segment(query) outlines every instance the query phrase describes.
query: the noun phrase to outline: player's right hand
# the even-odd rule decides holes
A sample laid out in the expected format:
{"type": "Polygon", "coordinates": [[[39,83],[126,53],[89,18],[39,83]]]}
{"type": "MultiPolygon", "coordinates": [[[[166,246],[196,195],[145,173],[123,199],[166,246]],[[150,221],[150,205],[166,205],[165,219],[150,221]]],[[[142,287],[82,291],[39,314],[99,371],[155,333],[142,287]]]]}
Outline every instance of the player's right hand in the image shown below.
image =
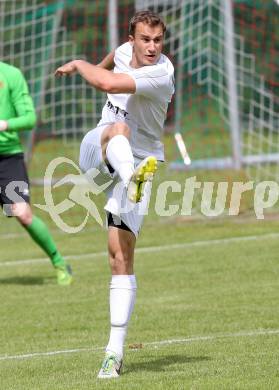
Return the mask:
{"type": "Polygon", "coordinates": [[[60,76],[71,75],[75,73],[76,72],[76,68],[75,61],[71,61],[57,68],[55,72],[55,76],[60,76]]]}

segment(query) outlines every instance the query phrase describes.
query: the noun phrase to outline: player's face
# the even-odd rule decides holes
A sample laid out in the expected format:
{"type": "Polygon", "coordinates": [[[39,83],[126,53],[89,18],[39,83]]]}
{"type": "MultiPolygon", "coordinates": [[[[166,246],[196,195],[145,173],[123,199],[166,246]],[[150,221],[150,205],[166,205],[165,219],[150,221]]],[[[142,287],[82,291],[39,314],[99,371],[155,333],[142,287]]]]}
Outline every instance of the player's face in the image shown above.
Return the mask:
{"type": "Polygon", "coordinates": [[[132,67],[137,68],[144,66],[150,65],[154,65],[158,60],[162,51],[164,35],[161,25],[152,27],[145,23],[140,22],[137,23],[134,36],[129,35],[129,40],[133,47],[133,54],[131,64],[132,67]]]}

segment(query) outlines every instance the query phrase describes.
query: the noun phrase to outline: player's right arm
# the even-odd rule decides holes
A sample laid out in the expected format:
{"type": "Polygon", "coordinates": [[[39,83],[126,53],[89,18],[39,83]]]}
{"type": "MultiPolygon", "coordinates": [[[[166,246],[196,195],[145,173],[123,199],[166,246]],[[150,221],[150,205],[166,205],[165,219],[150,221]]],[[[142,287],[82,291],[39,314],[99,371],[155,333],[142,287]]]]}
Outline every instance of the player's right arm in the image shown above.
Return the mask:
{"type": "Polygon", "coordinates": [[[55,76],[60,76],[71,75],[75,73],[79,73],[89,84],[100,90],[104,92],[115,94],[122,93],[127,93],[134,94],[136,90],[136,84],[133,78],[127,74],[123,73],[114,73],[110,71],[99,66],[94,65],[87,62],[83,60],[74,60],[58,68],[55,72],[55,76]]]}

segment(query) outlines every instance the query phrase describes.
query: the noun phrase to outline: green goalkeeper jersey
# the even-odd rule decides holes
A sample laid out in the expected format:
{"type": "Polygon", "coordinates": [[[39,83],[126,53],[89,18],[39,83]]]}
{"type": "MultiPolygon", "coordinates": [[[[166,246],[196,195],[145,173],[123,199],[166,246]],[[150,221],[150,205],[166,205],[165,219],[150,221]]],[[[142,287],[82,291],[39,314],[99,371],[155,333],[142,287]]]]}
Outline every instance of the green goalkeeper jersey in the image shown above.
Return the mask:
{"type": "Polygon", "coordinates": [[[19,131],[26,130],[31,130],[34,126],[36,122],[36,115],[33,102],[28,90],[28,87],[24,77],[19,69],[0,61],[0,120],[4,120],[8,122],[8,127],[6,131],[0,131],[0,154],[2,155],[19,153],[23,151],[19,137],[19,131]]]}

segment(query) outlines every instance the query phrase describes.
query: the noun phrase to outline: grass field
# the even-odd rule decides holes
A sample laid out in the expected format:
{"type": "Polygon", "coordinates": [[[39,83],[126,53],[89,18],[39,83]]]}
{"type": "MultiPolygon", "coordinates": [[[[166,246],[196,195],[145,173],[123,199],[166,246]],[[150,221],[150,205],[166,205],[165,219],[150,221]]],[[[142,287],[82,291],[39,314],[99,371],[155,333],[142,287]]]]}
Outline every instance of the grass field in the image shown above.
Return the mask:
{"type": "MultiPolygon", "coordinates": [[[[175,215],[169,218],[155,215],[153,197],[137,247],[135,266],[138,285],[137,300],[128,335],[123,375],[117,380],[105,382],[96,379],[108,338],[109,328],[108,287],[110,276],[106,251],[106,231],[90,219],[85,229],[74,235],[66,234],[58,229],[46,213],[40,210],[34,209],[48,224],[62,253],[68,258],[73,267],[75,279],[74,284],[68,288],[57,287],[54,273],[49,261],[14,220],[0,216],[0,291],[1,295],[0,370],[0,390],[123,389],[279,389],[278,351],[279,345],[278,285],[279,219],[275,213],[260,221],[256,219],[251,206],[251,195],[246,194],[241,205],[241,213],[239,217],[201,218],[195,213],[190,217],[175,215]],[[141,344],[142,348],[133,349],[128,347],[141,344]]],[[[219,181],[248,180],[243,172],[198,172],[198,180],[219,181]]],[[[193,172],[170,172],[161,166],[154,182],[155,193],[162,180],[175,180],[182,184],[193,172]]],[[[62,217],[71,225],[79,224],[84,217],[84,210],[76,206],[62,217]]],[[[33,187],[32,196],[33,203],[44,203],[42,188],[33,187]]],[[[70,187],[61,187],[56,196],[57,202],[67,198],[70,187]]],[[[168,204],[180,203],[182,194],[168,193],[168,204]]],[[[45,168],[40,166],[37,152],[36,169],[31,168],[34,177],[45,168]]],[[[103,201],[101,197],[95,200],[100,209],[103,201]]]]}
{"type": "Polygon", "coordinates": [[[47,389],[51,390],[74,389],[275,389],[279,388],[278,349],[279,345],[278,286],[278,252],[279,224],[278,220],[258,221],[252,216],[231,219],[203,220],[163,219],[155,220],[148,216],[138,244],[136,259],[136,273],[138,281],[138,292],[137,301],[126,344],[143,344],[141,349],[126,348],[125,366],[122,377],[111,382],[103,382],[95,378],[103,357],[103,348],[106,344],[109,330],[107,294],[110,277],[106,254],[106,235],[104,230],[93,224],[80,233],[70,236],[52,228],[59,247],[71,261],[75,276],[75,283],[69,288],[58,287],[50,263],[22,230],[15,230],[13,234],[6,234],[1,216],[1,267],[0,288],[1,293],[0,374],[0,390],[47,389]]]}

